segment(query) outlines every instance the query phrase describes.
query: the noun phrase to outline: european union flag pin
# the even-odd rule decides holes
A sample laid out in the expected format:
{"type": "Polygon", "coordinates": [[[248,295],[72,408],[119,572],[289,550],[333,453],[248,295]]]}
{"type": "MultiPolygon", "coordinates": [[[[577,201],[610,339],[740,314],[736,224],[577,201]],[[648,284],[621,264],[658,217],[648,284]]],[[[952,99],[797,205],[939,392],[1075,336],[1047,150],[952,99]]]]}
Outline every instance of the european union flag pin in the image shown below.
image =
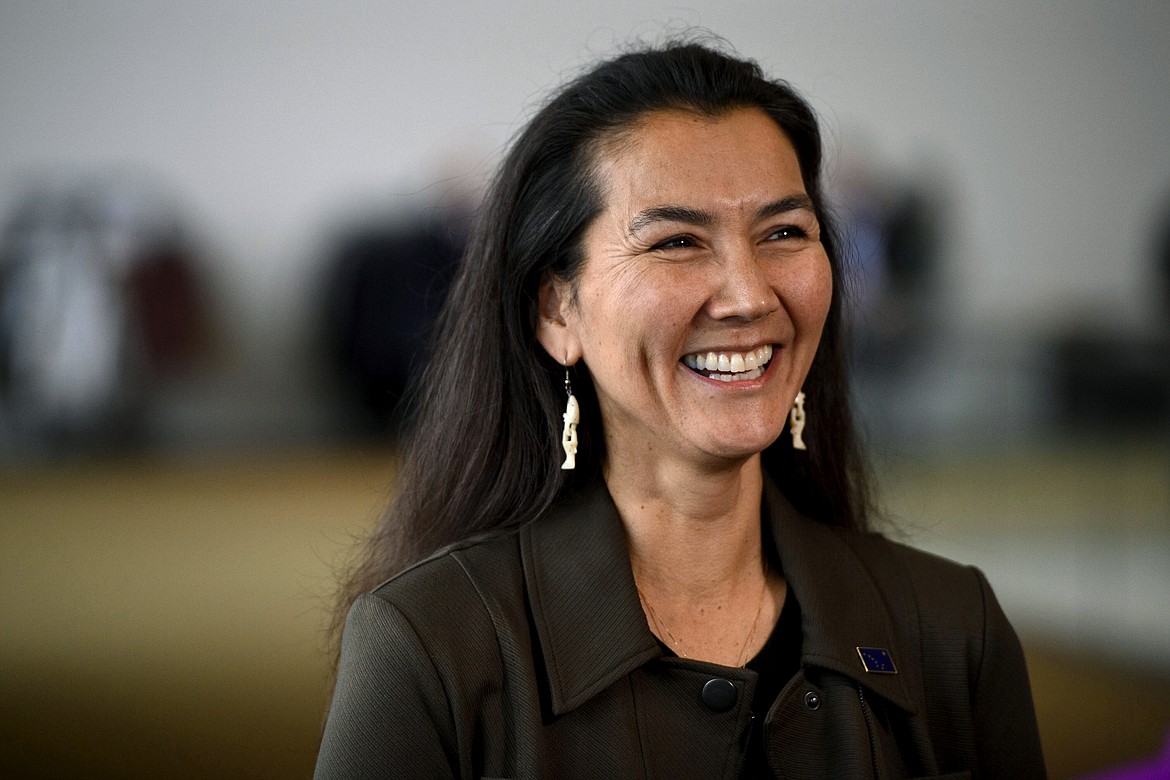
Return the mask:
{"type": "Polygon", "coordinates": [[[898,674],[892,658],[887,650],[883,648],[863,647],[857,647],[856,649],[861,659],[865,671],[869,673],[892,674],[898,674]]]}

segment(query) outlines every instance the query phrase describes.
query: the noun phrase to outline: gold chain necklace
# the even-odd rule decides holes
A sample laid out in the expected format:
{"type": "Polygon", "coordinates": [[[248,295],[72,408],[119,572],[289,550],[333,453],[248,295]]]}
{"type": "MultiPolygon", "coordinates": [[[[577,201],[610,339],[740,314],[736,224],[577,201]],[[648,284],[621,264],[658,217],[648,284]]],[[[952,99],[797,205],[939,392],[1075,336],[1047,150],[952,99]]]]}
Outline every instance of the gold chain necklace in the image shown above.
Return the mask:
{"type": "MultiPolygon", "coordinates": [[[[690,658],[682,650],[682,643],[659,617],[654,608],[635,582],[635,586],[642,604],[649,614],[657,629],[668,637],[671,649],[684,659],[690,658]]],[[[765,600],[769,570],[767,560],[765,557],[763,569],[763,580],[757,610],[749,631],[745,637],[737,658],[736,667],[742,667],[747,662],[745,657],[749,643],[757,628],[763,605],[765,600]]]]}

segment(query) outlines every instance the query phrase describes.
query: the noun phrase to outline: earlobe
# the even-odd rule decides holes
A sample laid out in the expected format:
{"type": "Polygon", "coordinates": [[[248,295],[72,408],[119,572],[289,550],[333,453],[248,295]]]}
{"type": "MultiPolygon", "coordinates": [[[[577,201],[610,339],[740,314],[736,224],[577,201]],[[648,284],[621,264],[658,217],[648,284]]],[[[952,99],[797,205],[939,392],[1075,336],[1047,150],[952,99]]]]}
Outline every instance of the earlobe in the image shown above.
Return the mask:
{"type": "Polygon", "coordinates": [[[576,363],[581,354],[580,346],[570,324],[569,307],[569,290],[568,283],[556,279],[551,273],[546,271],[542,277],[538,292],[538,313],[536,327],[536,338],[553,359],[567,366],[576,363]]]}

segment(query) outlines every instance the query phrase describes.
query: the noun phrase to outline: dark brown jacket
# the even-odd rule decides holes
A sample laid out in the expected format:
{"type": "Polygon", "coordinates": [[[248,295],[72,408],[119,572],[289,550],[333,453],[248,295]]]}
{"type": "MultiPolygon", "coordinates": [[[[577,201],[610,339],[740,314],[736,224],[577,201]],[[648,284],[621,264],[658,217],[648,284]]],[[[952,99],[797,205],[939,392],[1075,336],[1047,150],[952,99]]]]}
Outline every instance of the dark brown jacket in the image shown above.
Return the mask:
{"type": "MultiPolygon", "coordinates": [[[[608,493],[600,486],[590,496],[511,533],[445,550],[357,600],[346,625],[338,681],[317,764],[316,778],[573,777],[735,778],[750,725],[755,672],[663,656],[645,620],[634,585],[622,525],[608,493]],[[717,679],[732,696],[721,700],[704,685],[717,679]]],[[[777,778],[895,778],[945,775],[1002,778],[1045,776],[1026,669],[1018,641],[981,572],[876,537],[832,529],[797,514],[771,485],[763,501],[785,577],[802,610],[802,667],[767,713],[765,740],[770,765],[777,778]],[[884,649],[898,673],[866,672],[857,648],[884,649]]]]}

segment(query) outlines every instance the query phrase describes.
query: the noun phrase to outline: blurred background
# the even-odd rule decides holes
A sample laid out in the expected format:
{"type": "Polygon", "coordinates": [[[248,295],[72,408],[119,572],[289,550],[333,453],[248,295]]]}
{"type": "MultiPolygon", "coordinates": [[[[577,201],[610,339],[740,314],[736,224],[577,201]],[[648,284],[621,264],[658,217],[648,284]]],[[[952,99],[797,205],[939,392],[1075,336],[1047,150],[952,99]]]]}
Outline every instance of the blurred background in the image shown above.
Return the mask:
{"type": "Polygon", "coordinates": [[[807,3],[497,2],[88,2],[0,0],[0,775],[7,777],[309,777],[328,689],[325,631],[334,572],[392,492],[400,396],[464,241],[466,221],[503,146],[554,85],[630,42],[703,26],[802,91],[822,117],[831,150],[829,179],[859,260],[855,350],[857,395],[891,528],[918,545],[984,568],[1025,642],[1051,774],[1079,778],[1122,766],[1170,764],[1170,183],[1170,5],[1161,2],[807,3]]]}

